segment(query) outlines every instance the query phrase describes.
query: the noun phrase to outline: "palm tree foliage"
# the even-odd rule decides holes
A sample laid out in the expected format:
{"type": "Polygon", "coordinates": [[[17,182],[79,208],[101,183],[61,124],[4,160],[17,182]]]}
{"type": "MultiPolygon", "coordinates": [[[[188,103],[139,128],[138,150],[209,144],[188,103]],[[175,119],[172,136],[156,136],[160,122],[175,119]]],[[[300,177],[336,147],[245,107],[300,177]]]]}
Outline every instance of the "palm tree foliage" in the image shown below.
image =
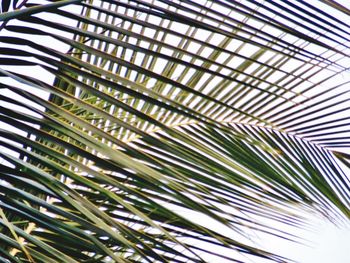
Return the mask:
{"type": "Polygon", "coordinates": [[[204,262],[209,254],[228,261],[243,262],[241,253],[280,262],[285,259],[242,241],[249,231],[260,231],[287,238],[293,237],[273,227],[269,220],[299,227],[303,224],[303,211],[319,212],[337,223],[350,218],[350,186],[346,168],[349,164],[349,156],[341,150],[349,146],[349,89],[346,81],[349,41],[349,24],[339,17],[348,17],[350,11],[335,1],[287,1],[267,0],[263,1],[127,0],[90,0],[30,1],[2,1],[1,28],[0,156],[3,160],[0,169],[0,258],[2,262],[204,262]],[[215,226],[233,230],[226,232],[219,230],[215,226]]]}

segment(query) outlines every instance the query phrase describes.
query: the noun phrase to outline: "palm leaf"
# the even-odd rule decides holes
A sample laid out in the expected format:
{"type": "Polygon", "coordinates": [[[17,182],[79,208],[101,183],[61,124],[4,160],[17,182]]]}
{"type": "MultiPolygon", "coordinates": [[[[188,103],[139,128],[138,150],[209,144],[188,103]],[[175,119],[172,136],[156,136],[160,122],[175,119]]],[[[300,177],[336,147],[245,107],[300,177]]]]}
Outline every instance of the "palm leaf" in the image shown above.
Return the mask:
{"type": "Polygon", "coordinates": [[[284,263],[285,258],[260,249],[249,241],[251,231],[265,232],[282,238],[296,240],[294,236],[266,223],[272,220],[296,227],[304,227],[304,214],[312,210],[336,222],[349,220],[350,214],[350,183],[347,175],[348,155],[338,150],[349,145],[348,103],[349,97],[346,80],[336,81],[346,70],[349,26],[336,16],[322,11],[325,6],[346,16],[349,10],[331,1],[322,1],[314,5],[301,1],[280,4],[276,1],[205,1],[108,1],[99,1],[48,1],[40,6],[29,1],[15,10],[2,14],[1,53],[0,155],[3,160],[0,169],[0,206],[2,210],[0,258],[6,262],[202,262],[213,256],[219,260],[246,262],[245,254],[284,263]],[[54,77],[53,83],[44,75],[54,77]]]}

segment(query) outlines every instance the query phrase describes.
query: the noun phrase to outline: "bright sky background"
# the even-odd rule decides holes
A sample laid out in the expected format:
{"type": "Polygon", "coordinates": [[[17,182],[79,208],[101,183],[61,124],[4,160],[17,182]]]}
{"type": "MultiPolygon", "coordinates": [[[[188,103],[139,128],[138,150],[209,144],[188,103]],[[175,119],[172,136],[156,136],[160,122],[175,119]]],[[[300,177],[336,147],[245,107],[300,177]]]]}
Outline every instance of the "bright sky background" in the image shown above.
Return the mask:
{"type": "Polygon", "coordinates": [[[346,226],[337,226],[323,219],[312,218],[311,220],[314,227],[313,231],[299,231],[298,235],[310,241],[307,242],[308,246],[296,244],[289,242],[268,238],[262,241],[267,249],[270,249],[277,253],[280,253],[285,256],[295,260],[301,263],[350,263],[350,225],[346,226]]]}

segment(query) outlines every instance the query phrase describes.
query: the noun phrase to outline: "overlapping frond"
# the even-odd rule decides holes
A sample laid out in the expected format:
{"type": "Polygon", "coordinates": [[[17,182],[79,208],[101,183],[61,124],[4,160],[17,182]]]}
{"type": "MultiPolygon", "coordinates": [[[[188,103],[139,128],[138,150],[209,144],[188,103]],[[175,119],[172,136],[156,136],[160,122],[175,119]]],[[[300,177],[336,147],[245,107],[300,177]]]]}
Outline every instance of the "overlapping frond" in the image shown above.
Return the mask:
{"type": "Polygon", "coordinates": [[[347,76],[349,25],[338,16],[347,17],[347,9],[331,1],[322,1],[313,5],[305,1],[193,1],[94,0],[90,1],[50,1],[43,4],[29,1],[20,9],[0,14],[3,23],[1,32],[0,156],[3,160],[0,169],[1,245],[0,260],[12,262],[204,262],[210,256],[234,262],[245,262],[244,254],[283,263],[283,258],[259,249],[247,241],[248,231],[260,231],[287,238],[293,237],[267,224],[267,219],[298,227],[303,223],[301,211],[313,210],[335,220],[349,220],[350,181],[346,168],[349,164],[349,157],[342,149],[349,146],[349,92],[347,76]],[[332,12],[323,11],[326,5],[332,12]]]}

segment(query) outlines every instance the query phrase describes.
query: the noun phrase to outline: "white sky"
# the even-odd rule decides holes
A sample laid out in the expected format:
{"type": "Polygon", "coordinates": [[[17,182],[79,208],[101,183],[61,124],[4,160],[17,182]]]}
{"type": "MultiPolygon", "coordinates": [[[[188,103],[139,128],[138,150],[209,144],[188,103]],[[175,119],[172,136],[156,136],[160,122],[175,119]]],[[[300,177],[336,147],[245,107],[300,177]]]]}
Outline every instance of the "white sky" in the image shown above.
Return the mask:
{"type": "MultiPolygon", "coordinates": [[[[282,239],[281,238],[251,231],[250,234],[252,240],[250,241],[237,235],[237,233],[222,226],[216,225],[215,230],[227,236],[233,237],[237,240],[253,246],[256,245],[260,248],[295,261],[301,263],[350,263],[350,224],[337,225],[324,218],[309,214],[308,229],[303,229],[292,227],[279,223],[270,223],[274,227],[292,234],[300,238],[298,243],[282,239]]],[[[231,254],[237,259],[250,263],[271,263],[271,261],[243,255],[231,254]]],[[[209,219],[201,217],[201,221],[203,225],[213,227],[214,222],[209,219]]],[[[210,263],[228,263],[233,261],[218,260],[214,257],[208,257],[210,263]]],[[[187,211],[186,217],[198,222],[198,215],[194,214],[190,215],[187,211]]],[[[231,253],[219,248],[214,251],[220,253],[225,253],[228,257],[231,253]]]]}
{"type": "Polygon", "coordinates": [[[350,263],[350,225],[338,227],[332,223],[323,219],[312,218],[311,220],[315,229],[312,231],[300,231],[299,235],[310,241],[307,242],[308,246],[284,241],[285,240],[278,240],[271,238],[267,238],[262,241],[267,249],[269,249],[284,256],[295,260],[301,263],[350,263]]]}

